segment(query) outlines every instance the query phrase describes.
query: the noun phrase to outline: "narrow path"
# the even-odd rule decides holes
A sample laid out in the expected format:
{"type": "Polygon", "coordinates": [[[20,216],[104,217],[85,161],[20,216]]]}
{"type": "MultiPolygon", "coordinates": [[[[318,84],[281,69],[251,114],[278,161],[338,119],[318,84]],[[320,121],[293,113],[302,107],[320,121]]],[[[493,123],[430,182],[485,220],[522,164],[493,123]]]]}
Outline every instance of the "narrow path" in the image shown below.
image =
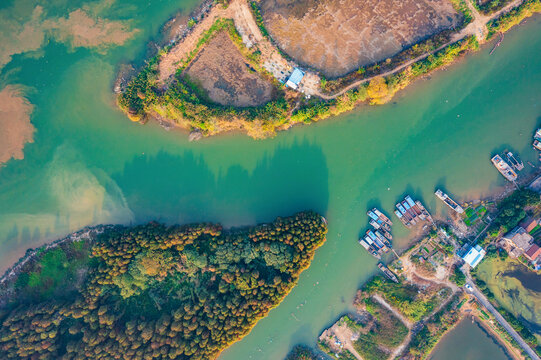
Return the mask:
{"type": "Polygon", "coordinates": [[[391,360],[393,360],[399,357],[409,344],[411,340],[412,336],[412,331],[410,330],[407,335],[403,342],[395,349],[389,357],[388,359],[391,360]]]}
{"type": "Polygon", "coordinates": [[[471,294],[476,297],[480,305],[486,308],[495,318],[500,324],[513,338],[528,355],[531,359],[536,360],[541,360],[535,352],[523,339],[512,327],[503,317],[498,311],[480,291],[473,282],[470,277],[467,284],[472,287],[471,294]]]}
{"type": "Polygon", "coordinates": [[[379,303],[394,314],[398,318],[402,321],[402,322],[408,329],[408,333],[406,337],[402,343],[395,349],[389,357],[391,360],[396,358],[402,353],[409,343],[411,341],[413,324],[399,312],[393,307],[389,304],[378,294],[374,294],[372,297],[379,303]]]}
{"type": "Polygon", "coordinates": [[[344,347],[350,352],[359,360],[364,360],[361,356],[354,348],[351,343],[351,342],[348,341],[345,345],[344,347]]]}
{"type": "Polygon", "coordinates": [[[376,294],[372,295],[372,299],[373,298],[383,306],[390,311],[405,324],[407,328],[410,329],[413,325],[410,321],[393,307],[389,304],[387,303],[385,299],[378,294],[376,294]]]}

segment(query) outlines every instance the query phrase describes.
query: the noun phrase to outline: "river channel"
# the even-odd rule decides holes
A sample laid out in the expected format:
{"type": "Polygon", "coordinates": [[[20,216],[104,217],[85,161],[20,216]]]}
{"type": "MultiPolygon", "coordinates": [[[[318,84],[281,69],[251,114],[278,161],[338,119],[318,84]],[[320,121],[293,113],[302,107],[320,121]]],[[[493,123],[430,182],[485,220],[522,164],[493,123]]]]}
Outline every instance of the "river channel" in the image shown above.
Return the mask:
{"type": "MultiPolygon", "coordinates": [[[[319,332],[349,308],[356,290],[376,270],[376,260],[361,248],[356,240],[367,223],[366,208],[377,205],[390,214],[396,201],[406,193],[423,201],[431,212],[445,216],[447,211],[432,193],[440,186],[459,200],[479,198],[506,184],[490,162],[491,155],[506,148],[517,151],[524,161],[539,165],[531,145],[532,133],[541,120],[541,18],[531,19],[505,36],[504,42],[491,56],[489,46],[448,68],[414,84],[386,106],[362,107],[351,113],[313,125],[297,127],[272,139],[255,141],[239,133],[188,143],[186,132],[166,131],[152,123],[143,126],[131,122],[116,109],[111,89],[119,63],[143,60],[148,42],[158,33],[160,27],[179,7],[192,8],[195,1],[151,0],[101,2],[100,17],[115,20],[129,20],[130,29],[139,29],[131,39],[118,46],[92,48],[74,46],[51,39],[29,53],[17,54],[0,72],[0,85],[20,84],[34,109],[31,120],[36,129],[33,143],[26,145],[24,160],[9,161],[0,171],[0,270],[4,270],[31,248],[93,223],[137,223],[154,220],[170,223],[213,221],[231,227],[254,224],[309,208],[319,212],[329,220],[328,242],[316,253],[315,259],[291,294],[244,338],[221,354],[221,360],[256,359],[281,360],[294,343],[314,344],[319,332]]],[[[65,16],[86,3],[58,1],[16,0],[0,5],[3,17],[16,6],[17,15],[31,13],[41,3],[45,8],[40,17],[65,16]]],[[[395,217],[396,248],[405,248],[410,236],[395,217]]],[[[2,37],[10,29],[0,23],[2,37]]]]}

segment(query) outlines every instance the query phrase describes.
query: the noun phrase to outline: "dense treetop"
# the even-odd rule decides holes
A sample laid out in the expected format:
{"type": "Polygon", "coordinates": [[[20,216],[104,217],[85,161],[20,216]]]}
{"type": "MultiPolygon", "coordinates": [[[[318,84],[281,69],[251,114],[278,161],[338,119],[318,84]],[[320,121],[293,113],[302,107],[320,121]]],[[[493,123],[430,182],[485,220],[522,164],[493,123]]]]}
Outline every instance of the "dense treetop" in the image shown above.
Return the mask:
{"type": "Polygon", "coordinates": [[[312,212],[304,212],[288,218],[279,218],[271,224],[231,231],[223,231],[219,225],[205,224],[167,227],[156,223],[133,227],[117,227],[108,229],[91,244],[76,242],[45,251],[12,282],[10,301],[0,312],[0,358],[65,359],[213,359],[226,347],[248,333],[255,323],[282,300],[295,284],[300,273],[309,265],[315,250],[325,241],[326,223],[322,217],[312,212]]]}

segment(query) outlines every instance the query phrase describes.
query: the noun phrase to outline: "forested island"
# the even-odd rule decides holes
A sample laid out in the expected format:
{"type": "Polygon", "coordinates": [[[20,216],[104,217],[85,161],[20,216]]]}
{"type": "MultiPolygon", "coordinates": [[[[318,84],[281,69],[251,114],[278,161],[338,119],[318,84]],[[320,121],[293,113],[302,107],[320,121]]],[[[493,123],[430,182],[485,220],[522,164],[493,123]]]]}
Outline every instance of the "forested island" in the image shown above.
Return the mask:
{"type": "Polygon", "coordinates": [[[471,0],[454,0],[422,1],[414,4],[389,2],[354,2],[350,4],[337,4],[327,0],[316,3],[306,0],[287,6],[273,0],[225,0],[204,4],[205,10],[190,19],[182,36],[174,40],[145,63],[134,77],[117,82],[118,106],[134,121],[145,122],[153,118],[166,127],[179,127],[191,131],[190,140],[238,129],[254,138],[267,138],[298,123],[310,123],[346,112],[361,104],[382,104],[391,100],[395,94],[416,79],[450,64],[456,59],[541,10],[540,0],[486,1],[480,5],[471,0]],[[370,15],[376,5],[382,7],[377,15],[370,15]],[[374,17],[382,23],[374,25],[374,17]]]}
{"type": "Polygon", "coordinates": [[[147,359],[215,359],[222,350],[248,333],[254,325],[282,300],[295,285],[300,273],[309,266],[315,251],[325,240],[327,226],[324,218],[314,212],[303,212],[287,218],[277,218],[273,223],[226,231],[218,224],[198,224],[179,226],[167,226],[155,223],[131,227],[107,226],[87,237],[78,237],[73,241],[63,241],[37,250],[16,267],[16,274],[6,275],[0,284],[0,359],[23,358],[85,359],[114,358],[147,359]]]}

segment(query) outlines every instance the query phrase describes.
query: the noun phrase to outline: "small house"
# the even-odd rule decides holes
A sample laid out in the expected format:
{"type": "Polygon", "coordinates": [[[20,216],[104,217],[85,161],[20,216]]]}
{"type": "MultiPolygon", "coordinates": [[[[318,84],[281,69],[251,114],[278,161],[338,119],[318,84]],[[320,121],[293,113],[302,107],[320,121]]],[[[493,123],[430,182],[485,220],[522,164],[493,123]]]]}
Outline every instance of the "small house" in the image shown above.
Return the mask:
{"type": "Polygon", "coordinates": [[[486,252],[481,246],[477,245],[475,247],[467,246],[466,251],[462,257],[462,258],[471,268],[475,268],[483,258],[485,256],[486,252]]]}
{"type": "Polygon", "coordinates": [[[529,233],[538,226],[539,223],[538,220],[528,217],[519,224],[519,226],[523,228],[525,231],[529,233]]]}
{"type": "Polygon", "coordinates": [[[294,69],[286,83],[286,87],[287,86],[293,89],[297,90],[305,74],[303,71],[297,68],[294,68],[294,69]]]}
{"type": "Polygon", "coordinates": [[[508,251],[510,256],[516,258],[523,254],[530,247],[533,242],[533,238],[522,226],[517,226],[516,228],[502,237],[506,244],[506,247],[508,251]]]}
{"type": "Polygon", "coordinates": [[[536,244],[532,244],[530,248],[524,253],[524,255],[529,261],[534,262],[538,259],[541,254],[541,248],[536,244]]]}

